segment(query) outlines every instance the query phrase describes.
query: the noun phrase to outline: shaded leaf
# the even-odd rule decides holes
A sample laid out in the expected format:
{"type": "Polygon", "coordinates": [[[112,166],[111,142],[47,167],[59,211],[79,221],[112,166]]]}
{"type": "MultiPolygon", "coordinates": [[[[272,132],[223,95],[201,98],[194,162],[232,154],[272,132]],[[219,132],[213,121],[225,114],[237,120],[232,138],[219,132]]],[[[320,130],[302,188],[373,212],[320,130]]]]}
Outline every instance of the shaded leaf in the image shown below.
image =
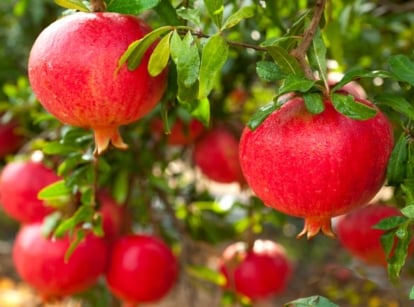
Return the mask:
{"type": "Polygon", "coordinates": [[[331,88],[331,92],[334,92],[341,89],[343,86],[356,79],[363,78],[373,78],[377,77],[384,78],[393,78],[392,74],[386,71],[382,70],[371,71],[360,69],[355,69],[349,71],[345,73],[341,80],[337,83],[331,88]]]}
{"type": "Polygon", "coordinates": [[[407,165],[408,155],[408,141],[406,135],[403,133],[401,133],[394,147],[390,157],[387,169],[387,179],[389,184],[394,185],[401,183],[405,178],[407,165]]]}
{"type": "Polygon", "coordinates": [[[322,296],[317,295],[315,296],[307,297],[298,299],[287,303],[283,306],[288,307],[340,307],[326,298],[322,296]]]}
{"type": "Polygon", "coordinates": [[[129,1],[121,0],[113,0],[111,1],[110,1],[107,7],[107,11],[110,12],[114,12],[126,14],[136,15],[140,14],[145,11],[151,9],[155,7],[159,4],[160,0],[127,0],[129,1]]]}
{"type": "Polygon", "coordinates": [[[256,111],[247,123],[247,125],[251,130],[255,130],[272,112],[279,108],[279,105],[273,102],[261,107],[258,111],[256,111]]]}
{"type": "Polygon", "coordinates": [[[403,81],[409,83],[410,85],[414,85],[414,62],[410,60],[407,56],[403,55],[394,55],[396,56],[391,56],[388,61],[390,67],[390,71],[401,81],[403,81]]]}
{"type": "Polygon", "coordinates": [[[197,26],[201,26],[200,17],[200,11],[197,9],[191,8],[181,7],[176,11],[178,16],[183,19],[192,23],[197,26]]]}
{"type": "Polygon", "coordinates": [[[223,0],[204,0],[204,3],[209,13],[211,18],[215,24],[218,28],[221,28],[223,15],[224,7],[223,0]]]}
{"type": "Polygon", "coordinates": [[[383,233],[380,238],[381,245],[388,259],[388,254],[389,256],[394,246],[395,240],[395,231],[389,231],[383,233]]]}
{"type": "Polygon", "coordinates": [[[163,70],[167,67],[170,55],[170,39],[173,32],[171,32],[164,36],[157,45],[153,51],[150,57],[148,64],[148,71],[151,76],[155,77],[162,73],[163,70]]]}
{"type": "Polygon", "coordinates": [[[409,231],[408,228],[409,225],[406,223],[400,226],[396,233],[398,237],[397,243],[394,251],[392,256],[389,260],[388,265],[388,271],[391,281],[396,282],[399,278],[401,271],[404,266],[412,236],[412,231],[409,231]]]}
{"type": "Polygon", "coordinates": [[[296,59],[292,56],[284,49],[278,46],[268,46],[270,47],[266,47],[266,48],[268,52],[276,63],[278,64],[282,72],[287,75],[303,75],[303,72],[299,64],[296,59]]]}
{"type": "Polygon", "coordinates": [[[228,17],[221,28],[221,30],[228,29],[235,26],[243,20],[254,16],[255,11],[253,6],[243,6],[237,11],[228,17]]]}
{"type": "Polygon", "coordinates": [[[325,106],[322,98],[321,93],[306,93],[302,95],[305,103],[305,105],[308,111],[314,114],[318,114],[322,113],[325,109],[325,106]]]}
{"type": "Polygon", "coordinates": [[[273,82],[277,81],[281,79],[285,76],[281,71],[279,67],[273,62],[269,61],[264,61],[264,60],[256,63],[256,71],[259,77],[260,78],[264,81],[269,82],[273,82]]]}
{"type": "Polygon", "coordinates": [[[406,99],[400,96],[389,94],[383,94],[375,97],[375,101],[380,105],[384,105],[389,107],[412,120],[414,120],[414,106],[409,103],[406,99]]]}
{"type": "Polygon", "coordinates": [[[90,9],[84,4],[82,0],[54,0],[55,3],[60,6],[64,8],[69,9],[77,10],[83,12],[90,12],[90,9]]]}
{"type": "Polygon", "coordinates": [[[350,118],[358,120],[366,120],[374,117],[377,113],[376,109],[365,104],[355,101],[354,97],[350,95],[334,94],[332,96],[332,102],[336,110],[342,114],[350,118]]]}

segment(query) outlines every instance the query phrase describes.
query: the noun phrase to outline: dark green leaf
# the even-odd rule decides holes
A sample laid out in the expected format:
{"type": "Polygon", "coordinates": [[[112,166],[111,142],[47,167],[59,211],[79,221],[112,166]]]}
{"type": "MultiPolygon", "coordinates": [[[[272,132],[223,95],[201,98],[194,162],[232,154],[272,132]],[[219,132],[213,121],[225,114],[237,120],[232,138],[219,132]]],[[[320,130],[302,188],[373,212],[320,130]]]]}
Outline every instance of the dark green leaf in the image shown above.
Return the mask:
{"type": "Polygon", "coordinates": [[[163,70],[167,67],[170,55],[170,39],[173,32],[171,32],[164,36],[157,45],[154,49],[150,57],[148,64],[148,71],[151,76],[155,77],[162,73],[163,70]]]}
{"type": "Polygon", "coordinates": [[[365,104],[355,101],[354,97],[350,95],[334,94],[332,96],[332,102],[336,110],[342,114],[350,118],[358,120],[366,120],[374,117],[377,113],[376,109],[365,104]]]}
{"type": "Polygon", "coordinates": [[[406,135],[403,133],[401,133],[394,147],[390,157],[387,169],[387,179],[389,184],[395,185],[401,183],[405,179],[408,155],[408,141],[406,135]]]}
{"type": "Polygon", "coordinates": [[[303,72],[299,64],[296,59],[292,56],[284,49],[278,46],[270,46],[265,48],[267,49],[267,50],[273,59],[278,65],[283,73],[286,75],[303,75],[303,72]]]}
{"type": "Polygon", "coordinates": [[[273,82],[277,81],[281,79],[285,76],[281,71],[279,67],[273,62],[269,61],[264,61],[264,60],[256,63],[256,71],[259,77],[260,78],[264,81],[269,82],[273,82]]]}
{"type": "Polygon", "coordinates": [[[314,114],[318,114],[322,113],[325,109],[325,106],[322,98],[321,93],[306,93],[302,95],[305,103],[305,105],[308,111],[314,114]]]}
{"type": "Polygon", "coordinates": [[[90,11],[88,7],[84,4],[82,0],[54,0],[55,3],[60,6],[64,8],[69,9],[77,10],[83,12],[88,12],[90,11]]]}
{"type": "Polygon", "coordinates": [[[384,78],[392,78],[392,74],[386,71],[380,70],[373,71],[369,71],[361,69],[355,69],[349,71],[345,73],[341,80],[334,86],[331,89],[332,92],[339,90],[345,85],[351,81],[361,78],[373,78],[377,77],[384,78]]]}
{"type": "Polygon", "coordinates": [[[414,62],[410,60],[407,56],[403,55],[394,55],[396,56],[391,56],[389,59],[389,64],[391,72],[401,81],[403,81],[409,83],[410,85],[414,85],[414,62]]]}
{"type": "Polygon", "coordinates": [[[204,46],[202,53],[199,80],[199,91],[198,98],[203,99],[208,96],[213,87],[215,81],[217,76],[220,72],[228,57],[229,50],[229,46],[222,36],[219,33],[210,37],[204,46]]]}
{"type": "Polygon", "coordinates": [[[316,81],[307,79],[307,78],[301,76],[293,75],[288,75],[283,81],[283,82],[280,87],[278,93],[279,96],[287,93],[296,92],[301,92],[303,93],[309,91],[314,85],[316,81]]]}
{"type": "Polygon", "coordinates": [[[209,13],[211,18],[215,24],[218,28],[221,28],[224,8],[223,0],[204,0],[204,3],[209,13]]]}
{"type": "Polygon", "coordinates": [[[200,12],[198,9],[181,7],[182,8],[177,9],[177,15],[183,19],[190,22],[199,27],[201,26],[200,19],[200,12]]]}
{"type": "Polygon", "coordinates": [[[321,31],[318,29],[312,41],[312,43],[308,51],[308,58],[311,66],[319,72],[319,78],[323,81],[325,85],[328,85],[327,74],[326,58],[326,54],[327,50],[323,39],[321,31]]]}
{"type": "Polygon", "coordinates": [[[316,295],[318,296],[314,296],[302,298],[289,302],[284,305],[286,307],[340,307],[326,298],[322,296],[316,295]]]}
{"type": "Polygon", "coordinates": [[[183,22],[178,18],[177,14],[176,9],[172,4],[170,0],[161,0],[159,5],[157,5],[154,9],[160,17],[161,20],[166,24],[174,26],[179,25],[183,22]]]}
{"type": "Polygon", "coordinates": [[[383,233],[380,238],[381,245],[384,251],[388,259],[388,257],[393,249],[395,241],[395,231],[389,231],[383,233]]]}
{"type": "Polygon", "coordinates": [[[228,17],[225,21],[221,29],[222,30],[228,29],[233,27],[235,26],[243,20],[254,16],[255,10],[253,6],[243,6],[237,11],[228,17]]]}
{"type": "Polygon", "coordinates": [[[273,102],[272,102],[268,104],[264,106],[263,106],[257,111],[255,113],[250,119],[247,123],[247,125],[251,130],[255,130],[272,112],[279,108],[279,105],[273,102]]]}
{"type": "Polygon", "coordinates": [[[193,265],[185,267],[187,268],[187,272],[189,275],[200,279],[214,284],[220,286],[224,286],[226,282],[226,279],[224,275],[217,271],[204,266],[193,265]]]}
{"type": "Polygon", "coordinates": [[[414,106],[409,103],[406,99],[400,96],[389,94],[383,94],[375,97],[375,101],[380,105],[384,105],[389,107],[400,113],[402,115],[407,116],[410,120],[414,120],[414,106]]]}
{"type": "Polygon", "coordinates": [[[112,12],[122,13],[125,14],[138,15],[147,10],[151,9],[155,7],[159,4],[160,0],[127,0],[129,1],[121,0],[114,0],[110,1],[107,7],[107,11],[112,12]]]}
{"type": "Polygon", "coordinates": [[[375,225],[372,227],[375,229],[385,230],[385,231],[393,229],[399,227],[399,226],[407,221],[407,218],[403,216],[391,216],[393,217],[388,217],[383,219],[380,221],[375,225]]]}

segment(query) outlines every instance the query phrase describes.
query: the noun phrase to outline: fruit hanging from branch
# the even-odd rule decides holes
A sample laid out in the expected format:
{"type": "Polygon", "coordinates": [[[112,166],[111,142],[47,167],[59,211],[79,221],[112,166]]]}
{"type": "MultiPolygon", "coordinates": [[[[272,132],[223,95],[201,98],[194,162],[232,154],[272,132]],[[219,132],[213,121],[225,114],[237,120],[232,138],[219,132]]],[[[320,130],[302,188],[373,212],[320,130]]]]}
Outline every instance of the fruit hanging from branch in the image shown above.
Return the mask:
{"type": "Polygon", "coordinates": [[[118,129],[122,125],[132,123],[145,115],[152,110],[162,97],[166,86],[166,74],[165,70],[155,77],[150,76],[147,69],[149,58],[153,48],[149,48],[144,55],[139,66],[133,70],[129,70],[125,65],[119,66],[119,60],[131,43],[140,39],[151,31],[150,27],[143,21],[131,15],[123,15],[115,13],[83,13],[79,12],[64,17],[51,24],[40,33],[31,49],[28,66],[28,75],[33,90],[43,107],[63,123],[92,129],[94,133],[96,153],[100,154],[111,144],[115,147],[123,149],[128,147],[123,141],[118,129]]]}
{"type": "MultiPolygon", "coordinates": [[[[331,227],[331,218],[367,204],[383,185],[388,162],[393,146],[393,134],[391,125],[383,113],[379,109],[373,118],[365,120],[352,119],[338,112],[330,98],[324,100],[324,111],[318,114],[309,113],[301,96],[288,101],[270,115],[254,130],[246,127],[240,140],[240,161],[243,172],[248,184],[260,199],[268,206],[287,214],[304,218],[306,223],[299,237],[306,234],[308,238],[315,236],[320,230],[328,236],[334,236],[331,227]]],[[[375,108],[373,104],[356,98],[359,103],[375,108]]]]}

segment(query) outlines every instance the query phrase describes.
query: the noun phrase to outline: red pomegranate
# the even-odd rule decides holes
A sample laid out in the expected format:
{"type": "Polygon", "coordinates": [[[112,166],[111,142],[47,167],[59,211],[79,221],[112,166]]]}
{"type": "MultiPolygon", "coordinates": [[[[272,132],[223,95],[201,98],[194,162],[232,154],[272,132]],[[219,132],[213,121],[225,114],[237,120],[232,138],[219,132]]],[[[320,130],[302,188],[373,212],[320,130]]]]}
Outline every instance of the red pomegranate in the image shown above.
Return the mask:
{"type": "Polygon", "coordinates": [[[9,155],[13,153],[22,145],[23,141],[23,136],[17,132],[18,124],[14,121],[10,121],[0,125],[0,158],[2,159],[9,155]]]}
{"type": "Polygon", "coordinates": [[[14,265],[18,273],[23,280],[36,289],[41,297],[45,300],[54,299],[72,295],[84,291],[94,284],[97,280],[104,272],[107,264],[108,256],[108,251],[106,242],[103,238],[99,238],[89,233],[74,251],[67,261],[65,261],[65,255],[70,244],[69,236],[59,239],[45,238],[42,234],[42,223],[25,224],[19,231],[13,246],[12,256],[14,265]]]}
{"type": "Polygon", "coordinates": [[[141,303],[155,302],[161,299],[168,293],[175,283],[178,275],[178,264],[174,255],[166,244],[159,239],[153,236],[140,234],[133,234],[121,237],[112,247],[109,267],[106,274],[106,278],[108,286],[111,292],[126,303],[131,305],[141,303]]]}
{"type": "MultiPolygon", "coordinates": [[[[246,127],[240,140],[240,161],[243,172],[248,184],[258,197],[267,205],[287,214],[305,218],[304,228],[299,237],[307,234],[308,238],[313,237],[321,230],[327,235],[334,236],[331,227],[331,217],[340,215],[368,203],[381,187],[384,181],[387,164],[393,147],[393,133],[390,123],[380,110],[374,118],[367,120],[354,120],[343,115],[335,110],[330,100],[325,100],[325,110],[317,115],[308,112],[302,98],[297,97],[288,101],[272,114],[254,131],[246,127]]],[[[373,106],[370,102],[356,99],[361,102],[373,106]]]]}
{"type": "Polygon", "coordinates": [[[214,181],[222,183],[228,183],[237,182],[243,184],[245,181],[241,169],[238,156],[239,148],[238,140],[234,134],[228,129],[223,126],[217,126],[203,135],[195,144],[193,154],[193,159],[195,164],[201,171],[204,175],[214,181]]]}
{"type": "Polygon", "coordinates": [[[156,139],[161,139],[164,135],[167,140],[167,144],[172,145],[186,145],[194,143],[197,138],[203,133],[205,129],[203,124],[199,120],[193,119],[187,123],[180,119],[176,119],[171,128],[170,134],[166,135],[164,132],[164,127],[162,122],[159,118],[152,121],[151,126],[152,131],[156,139]]]}
{"type": "Polygon", "coordinates": [[[22,223],[29,223],[43,220],[44,217],[53,211],[53,208],[47,206],[43,201],[38,199],[37,195],[41,189],[61,179],[55,172],[39,162],[27,161],[18,161],[16,160],[5,165],[0,175],[0,202],[5,212],[13,218],[22,223]]]}
{"type": "Polygon", "coordinates": [[[231,244],[224,250],[220,264],[220,271],[226,276],[226,283],[225,287],[239,294],[247,297],[253,300],[265,299],[269,297],[283,292],[290,278],[292,271],[292,265],[286,255],[285,250],[280,244],[269,240],[256,240],[252,250],[247,250],[246,244],[239,242],[231,244]]]}
{"type": "MultiPolygon", "coordinates": [[[[345,215],[338,217],[336,228],[338,239],[342,246],[357,258],[370,265],[374,265],[387,266],[387,257],[381,245],[380,238],[385,231],[373,228],[374,224],[375,225],[383,219],[388,217],[401,216],[400,210],[392,206],[379,204],[372,204],[365,207],[354,210],[345,215]]],[[[411,247],[411,252],[414,250],[411,247]]]]}
{"type": "Polygon", "coordinates": [[[31,50],[28,65],[28,73],[30,82],[34,92],[43,106],[47,110],[63,123],[92,129],[94,133],[97,154],[103,152],[111,142],[117,148],[127,148],[118,131],[119,126],[128,124],[137,120],[152,110],[161,98],[166,86],[166,71],[154,78],[150,76],[147,70],[147,66],[152,48],[147,51],[137,69],[130,71],[124,64],[118,71],[118,61],[131,43],[143,37],[150,31],[150,27],[141,20],[131,15],[123,15],[115,13],[83,13],[79,12],[64,17],[56,21],[43,30],[37,38],[31,50]]]}

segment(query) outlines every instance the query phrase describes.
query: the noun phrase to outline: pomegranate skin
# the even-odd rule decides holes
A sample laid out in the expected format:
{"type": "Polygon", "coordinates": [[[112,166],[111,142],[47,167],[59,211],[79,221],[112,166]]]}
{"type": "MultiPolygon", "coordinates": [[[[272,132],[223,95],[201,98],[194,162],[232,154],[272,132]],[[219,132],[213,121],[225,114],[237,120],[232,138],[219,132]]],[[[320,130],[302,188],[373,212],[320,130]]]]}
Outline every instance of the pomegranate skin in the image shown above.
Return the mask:
{"type": "Polygon", "coordinates": [[[292,274],[292,265],[286,254],[285,249],[278,243],[268,240],[256,240],[252,250],[248,251],[246,245],[241,242],[233,243],[226,248],[223,253],[219,268],[226,278],[226,283],[225,287],[234,291],[253,300],[265,299],[271,296],[279,294],[283,292],[292,274]]]}
{"type": "Polygon", "coordinates": [[[222,183],[230,183],[237,182],[241,184],[245,183],[239,161],[239,148],[238,139],[233,134],[233,133],[223,126],[217,126],[203,135],[200,139],[196,141],[193,152],[193,159],[195,164],[201,171],[207,177],[214,181],[222,183]]]}
{"type": "MultiPolygon", "coordinates": [[[[338,217],[336,229],[338,240],[345,249],[352,255],[369,265],[382,266],[387,267],[387,258],[381,244],[380,238],[384,232],[383,230],[375,229],[372,227],[385,218],[396,216],[402,216],[400,210],[394,207],[388,205],[372,204],[365,207],[354,210],[345,215],[338,217]]],[[[409,253],[412,253],[414,245],[412,243],[409,253]]]]}
{"type": "Polygon", "coordinates": [[[81,292],[91,287],[104,272],[107,264],[108,256],[108,248],[104,239],[95,236],[91,233],[87,234],[85,238],[75,250],[67,262],[63,259],[71,241],[68,237],[54,240],[46,238],[42,235],[42,223],[25,224],[19,231],[14,242],[12,254],[14,266],[22,279],[36,289],[41,297],[46,300],[68,296],[81,292]]]}
{"type": "Polygon", "coordinates": [[[38,199],[37,195],[41,189],[61,179],[55,172],[39,162],[27,161],[14,161],[5,165],[0,176],[0,202],[5,212],[11,217],[22,223],[28,223],[40,221],[47,215],[53,211],[53,208],[47,206],[43,201],[38,199]]]}
{"type": "MultiPolygon", "coordinates": [[[[331,217],[343,214],[368,203],[381,187],[384,182],[387,164],[393,147],[393,133],[390,123],[380,110],[374,118],[365,121],[353,120],[337,112],[329,100],[325,100],[325,109],[321,114],[315,115],[307,111],[302,98],[297,97],[288,101],[279,109],[274,112],[254,131],[246,127],[243,132],[240,143],[240,161],[243,172],[248,184],[257,196],[268,206],[287,214],[304,218],[305,226],[299,237],[306,234],[309,239],[314,236],[321,230],[329,236],[334,236],[331,227],[331,217]]],[[[373,106],[369,101],[357,100],[373,106]]]]}
{"type": "Polygon", "coordinates": [[[79,12],[64,17],[56,21],[43,30],[37,38],[31,49],[28,65],[28,73],[30,82],[34,92],[45,109],[62,122],[66,124],[88,128],[94,130],[96,150],[99,154],[106,149],[110,142],[117,148],[127,148],[119,133],[118,127],[133,122],[147,114],[160,100],[166,87],[166,70],[155,78],[150,76],[147,70],[147,66],[153,47],[149,48],[137,69],[131,71],[124,65],[118,69],[118,61],[131,43],[141,38],[151,31],[150,27],[141,20],[133,16],[114,13],[86,13],[79,12]]]}
{"type": "Polygon", "coordinates": [[[150,235],[134,234],[121,237],[112,247],[109,267],[106,274],[107,285],[112,293],[123,301],[132,304],[155,302],[163,298],[171,289],[175,284],[178,274],[178,263],[174,255],[166,244],[159,239],[150,235]]]}

